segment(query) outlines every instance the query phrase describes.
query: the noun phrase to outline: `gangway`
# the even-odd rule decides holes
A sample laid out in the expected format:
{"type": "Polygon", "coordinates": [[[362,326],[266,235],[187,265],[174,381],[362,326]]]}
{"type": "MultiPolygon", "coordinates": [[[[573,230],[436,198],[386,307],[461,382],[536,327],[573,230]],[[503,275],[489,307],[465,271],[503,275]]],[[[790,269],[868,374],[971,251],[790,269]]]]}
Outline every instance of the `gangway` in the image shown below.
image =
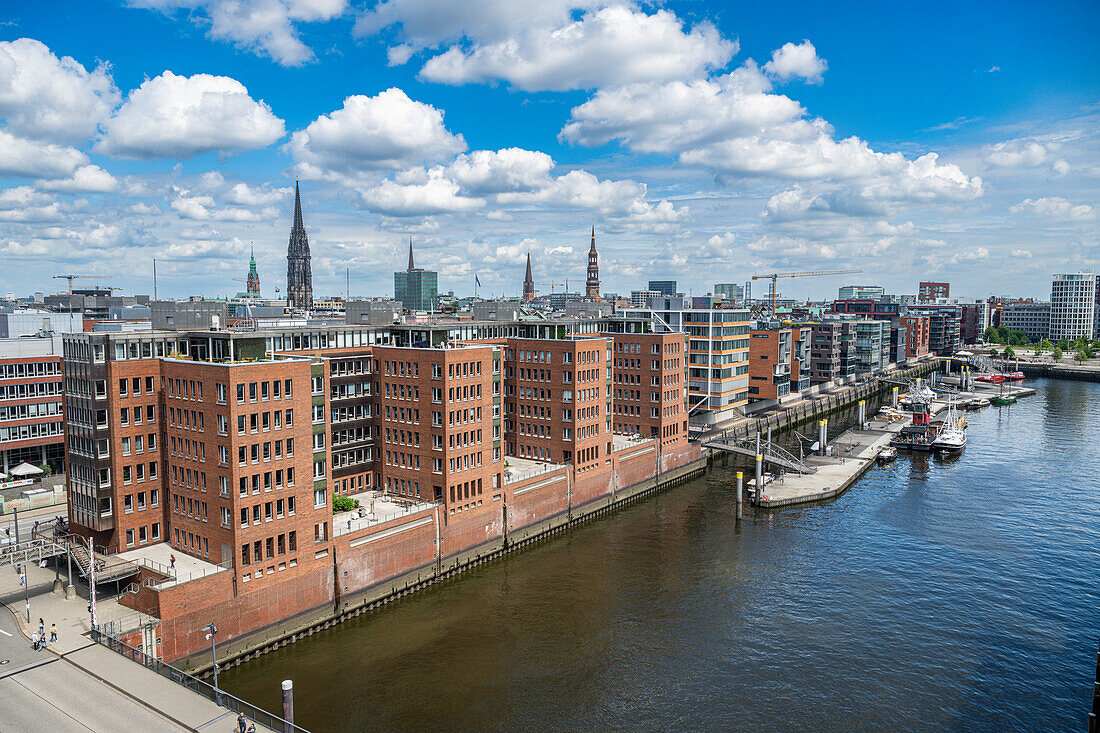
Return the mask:
{"type": "MultiPolygon", "coordinates": [[[[773,443],[760,443],[759,449],[763,462],[803,474],[813,473],[817,470],[815,466],[806,463],[789,451],[773,443]]],[[[703,442],[703,447],[743,456],[754,459],[757,454],[757,442],[755,438],[740,438],[725,435],[703,442]]]]}

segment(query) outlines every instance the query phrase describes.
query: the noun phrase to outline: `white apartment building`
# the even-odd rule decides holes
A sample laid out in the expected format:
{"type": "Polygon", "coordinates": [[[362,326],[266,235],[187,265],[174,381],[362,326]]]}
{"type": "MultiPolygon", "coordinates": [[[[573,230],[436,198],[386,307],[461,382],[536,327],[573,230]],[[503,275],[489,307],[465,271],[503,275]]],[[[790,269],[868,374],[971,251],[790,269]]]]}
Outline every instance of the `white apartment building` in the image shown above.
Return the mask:
{"type": "Polygon", "coordinates": [[[1049,338],[1055,341],[1062,339],[1075,339],[1080,337],[1095,338],[1098,332],[1097,325],[1098,279],[1096,274],[1091,272],[1055,274],[1052,281],[1049,338]]]}

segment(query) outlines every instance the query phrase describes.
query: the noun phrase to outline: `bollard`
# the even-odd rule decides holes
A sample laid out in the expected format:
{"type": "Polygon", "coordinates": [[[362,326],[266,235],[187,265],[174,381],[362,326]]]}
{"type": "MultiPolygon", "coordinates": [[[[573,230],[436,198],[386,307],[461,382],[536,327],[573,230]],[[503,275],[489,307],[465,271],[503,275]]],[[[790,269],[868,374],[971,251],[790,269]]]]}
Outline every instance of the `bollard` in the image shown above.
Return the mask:
{"type": "Polygon", "coordinates": [[[860,400],[858,404],[858,421],[861,429],[864,429],[866,425],[865,418],[865,407],[866,405],[864,400],[860,400]]]}
{"type": "Polygon", "coordinates": [[[742,518],[743,502],[743,473],[739,471],[736,475],[736,516],[739,521],[742,518]]]}
{"type": "Polygon", "coordinates": [[[897,409],[898,399],[898,387],[892,387],[892,407],[897,409]]]}
{"type": "Polygon", "coordinates": [[[819,451],[822,456],[826,455],[827,436],[828,434],[827,427],[828,419],[824,419],[819,422],[819,451]]]}
{"type": "Polygon", "coordinates": [[[756,455],[755,471],[756,489],[756,501],[759,503],[763,495],[762,491],[763,485],[763,456],[758,452],[756,455]]]}
{"type": "Polygon", "coordinates": [[[292,680],[284,680],[281,685],[282,693],[283,717],[287,724],[286,729],[286,733],[293,733],[293,719],[294,715],[293,710],[293,684],[292,680]]]}

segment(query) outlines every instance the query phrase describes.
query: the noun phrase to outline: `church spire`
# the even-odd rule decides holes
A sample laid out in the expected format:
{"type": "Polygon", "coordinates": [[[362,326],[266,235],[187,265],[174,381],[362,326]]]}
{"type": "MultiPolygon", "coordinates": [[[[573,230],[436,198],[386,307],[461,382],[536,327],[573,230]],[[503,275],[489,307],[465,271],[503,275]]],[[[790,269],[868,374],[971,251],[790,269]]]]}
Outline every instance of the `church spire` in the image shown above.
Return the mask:
{"type": "Polygon", "coordinates": [[[413,242],[411,236],[410,238],[409,249],[408,266],[407,270],[411,271],[415,269],[413,254],[413,242]]]}
{"type": "Polygon", "coordinates": [[[304,231],[304,226],[301,205],[299,184],[296,179],[295,196],[295,205],[292,228],[292,233],[295,231],[300,230],[304,231]]]}
{"type": "Polygon", "coordinates": [[[532,273],[530,253],[528,251],[527,255],[525,280],[523,286],[523,301],[528,302],[536,298],[532,273]]]}
{"type": "Polygon", "coordinates": [[[591,238],[591,243],[588,258],[587,273],[585,295],[585,300],[590,301],[597,301],[601,300],[599,289],[599,281],[598,254],[596,249],[594,229],[593,223],[591,238]]]}
{"type": "Polygon", "coordinates": [[[287,293],[289,307],[307,310],[313,307],[312,292],[311,257],[307,234],[305,230],[302,214],[299,185],[296,180],[295,193],[295,202],[293,222],[288,245],[287,293]]]}

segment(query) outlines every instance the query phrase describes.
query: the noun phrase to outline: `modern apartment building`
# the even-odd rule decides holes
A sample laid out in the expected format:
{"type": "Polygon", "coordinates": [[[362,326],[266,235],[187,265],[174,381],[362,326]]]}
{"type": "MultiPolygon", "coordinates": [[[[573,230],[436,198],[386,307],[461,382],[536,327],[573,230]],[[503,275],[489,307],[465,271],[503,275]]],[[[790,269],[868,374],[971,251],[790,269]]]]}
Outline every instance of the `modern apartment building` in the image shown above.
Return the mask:
{"type": "Polygon", "coordinates": [[[917,298],[919,303],[932,303],[942,298],[945,299],[949,297],[950,291],[950,283],[925,281],[919,283],[917,298]]]}
{"type": "Polygon", "coordinates": [[[714,286],[714,295],[720,297],[727,302],[739,304],[745,300],[747,291],[745,286],[737,283],[716,283],[714,286]]]}
{"type": "Polygon", "coordinates": [[[809,324],[811,335],[809,378],[812,386],[840,378],[851,376],[855,373],[854,344],[855,332],[850,319],[832,319],[809,324]]]}
{"type": "Polygon", "coordinates": [[[1036,343],[1050,336],[1051,312],[1052,304],[1048,302],[1018,302],[1005,304],[1001,310],[1000,325],[1012,330],[1024,331],[1031,342],[1036,343]]]}
{"type": "Polygon", "coordinates": [[[907,309],[907,315],[911,317],[924,316],[929,317],[929,351],[938,356],[949,356],[959,349],[961,341],[962,306],[953,304],[926,304],[907,309]]]}
{"type": "Polygon", "coordinates": [[[1089,272],[1055,274],[1052,281],[1049,338],[1056,341],[1061,339],[1096,338],[1100,331],[1098,327],[1098,301],[1100,301],[1100,280],[1095,273],[1089,272]]]}
{"type": "Polygon", "coordinates": [[[750,315],[748,310],[735,308],[690,308],[682,297],[651,300],[650,308],[621,311],[615,330],[665,333],[674,332],[686,333],[688,338],[687,353],[689,418],[708,425],[718,424],[737,416],[739,409],[748,403],[749,341],[750,315]]]}
{"type": "Polygon", "coordinates": [[[48,465],[58,471],[63,470],[65,437],[62,398],[63,386],[61,368],[61,336],[56,336],[0,339],[0,471],[7,474],[11,468],[25,461],[37,466],[48,465]]]}
{"type": "Polygon", "coordinates": [[[648,290],[656,292],[663,296],[671,297],[677,295],[677,281],[673,280],[650,280],[648,283],[648,290]]]}
{"type": "Polygon", "coordinates": [[[900,318],[900,328],[904,330],[905,339],[903,352],[905,358],[911,358],[920,357],[928,354],[930,349],[930,316],[907,315],[900,318]]]}
{"type": "Polygon", "coordinates": [[[639,290],[631,291],[631,296],[630,298],[632,307],[639,308],[643,308],[648,307],[649,301],[654,298],[658,298],[662,297],[662,293],[652,288],[647,290],[639,290]]]}
{"type": "Polygon", "coordinates": [[[838,300],[877,300],[884,297],[884,288],[880,286],[858,285],[841,286],[838,290],[838,300]]]}
{"type": "Polygon", "coordinates": [[[854,335],[852,353],[856,372],[871,372],[880,371],[892,362],[891,355],[891,325],[889,321],[875,320],[852,320],[854,335]]]}

